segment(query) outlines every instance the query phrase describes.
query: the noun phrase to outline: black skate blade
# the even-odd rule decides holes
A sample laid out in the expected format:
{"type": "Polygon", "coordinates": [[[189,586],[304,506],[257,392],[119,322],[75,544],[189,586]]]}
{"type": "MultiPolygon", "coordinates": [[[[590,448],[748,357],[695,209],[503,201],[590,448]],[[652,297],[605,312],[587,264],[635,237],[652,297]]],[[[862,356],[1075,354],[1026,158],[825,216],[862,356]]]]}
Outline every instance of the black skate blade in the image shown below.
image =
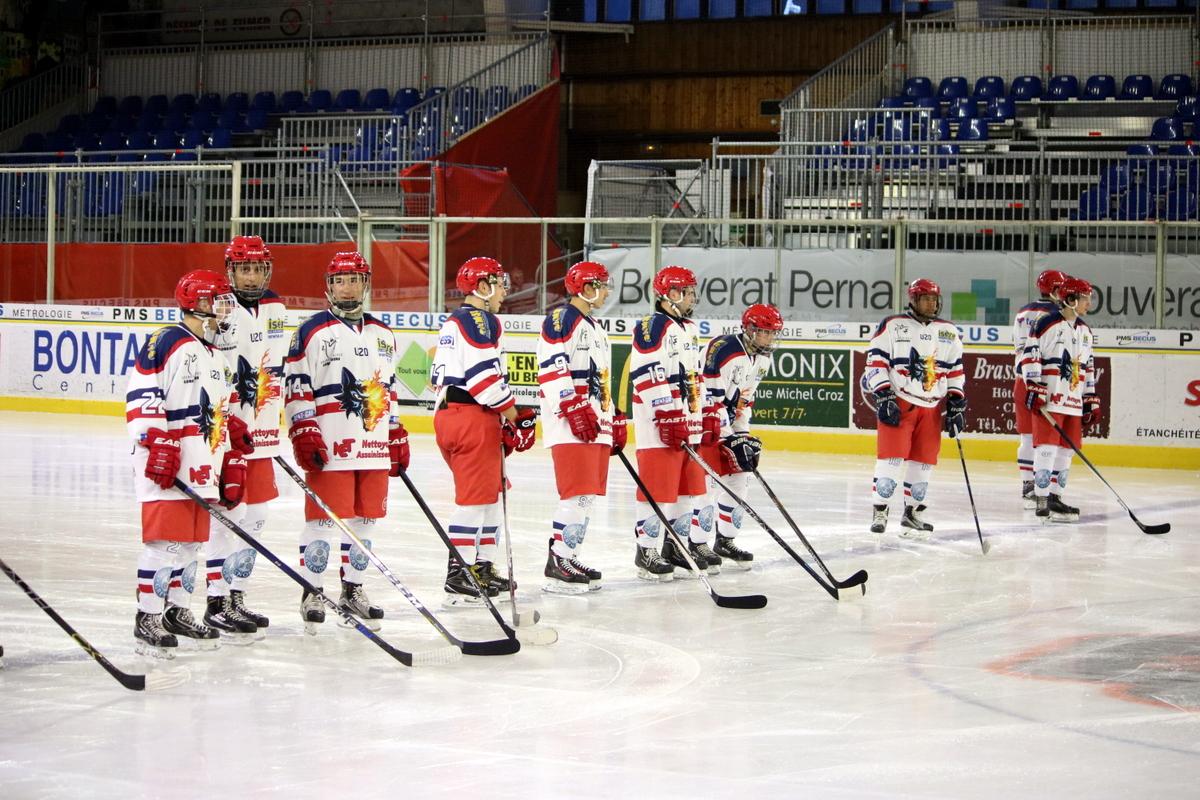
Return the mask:
{"type": "Polygon", "coordinates": [[[768,599],[765,595],[726,596],[714,594],[713,599],[717,606],[724,608],[747,609],[761,609],[767,605],[768,599]]]}
{"type": "Polygon", "coordinates": [[[501,640],[483,641],[468,641],[462,642],[461,650],[464,655],[477,656],[498,656],[515,654],[522,648],[519,640],[515,638],[506,638],[501,640]]]}

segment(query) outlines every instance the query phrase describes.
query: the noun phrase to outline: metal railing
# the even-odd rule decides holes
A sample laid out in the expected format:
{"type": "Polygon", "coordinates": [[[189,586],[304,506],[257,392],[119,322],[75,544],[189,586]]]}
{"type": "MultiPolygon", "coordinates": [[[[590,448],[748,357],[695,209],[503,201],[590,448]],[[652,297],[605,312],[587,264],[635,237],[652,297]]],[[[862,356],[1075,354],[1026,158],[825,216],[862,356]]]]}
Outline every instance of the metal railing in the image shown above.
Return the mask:
{"type": "Polygon", "coordinates": [[[35,75],[7,89],[0,93],[0,133],[40,114],[45,109],[77,97],[81,104],[87,84],[87,71],[84,59],[80,56],[66,61],[50,70],[35,75]]]}

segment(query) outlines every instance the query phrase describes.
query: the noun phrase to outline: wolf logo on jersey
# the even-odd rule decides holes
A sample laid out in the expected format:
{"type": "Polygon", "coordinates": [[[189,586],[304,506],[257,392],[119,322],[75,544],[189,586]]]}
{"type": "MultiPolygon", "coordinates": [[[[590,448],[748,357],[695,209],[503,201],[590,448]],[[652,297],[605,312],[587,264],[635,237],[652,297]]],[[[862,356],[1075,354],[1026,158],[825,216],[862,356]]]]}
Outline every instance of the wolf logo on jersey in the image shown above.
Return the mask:
{"type": "Polygon", "coordinates": [[[912,379],[921,383],[923,390],[929,392],[937,381],[934,355],[923,356],[914,348],[909,351],[909,372],[912,379]]]}
{"type": "Polygon", "coordinates": [[[266,363],[269,353],[264,352],[258,368],[252,367],[244,356],[238,356],[234,381],[240,400],[240,405],[253,407],[256,414],[260,413],[269,401],[277,399],[281,396],[279,382],[266,363]]]}
{"type": "Polygon", "coordinates": [[[390,401],[388,390],[377,371],[365,383],[359,383],[349,369],[343,368],[341,378],[341,390],[336,397],[347,417],[358,416],[362,421],[364,431],[372,432],[389,409],[390,401]]]}
{"type": "Polygon", "coordinates": [[[206,389],[202,388],[200,393],[198,414],[191,420],[198,426],[201,436],[207,443],[211,452],[216,453],[223,440],[225,431],[225,400],[214,406],[206,389]]]}

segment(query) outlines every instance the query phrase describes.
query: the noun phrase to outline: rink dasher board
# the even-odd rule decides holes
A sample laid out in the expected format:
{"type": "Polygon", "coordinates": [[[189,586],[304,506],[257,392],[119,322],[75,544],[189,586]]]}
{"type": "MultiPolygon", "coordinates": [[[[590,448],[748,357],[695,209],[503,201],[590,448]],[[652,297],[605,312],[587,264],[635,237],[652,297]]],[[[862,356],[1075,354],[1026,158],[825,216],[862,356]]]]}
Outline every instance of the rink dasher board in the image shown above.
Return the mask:
{"type": "MultiPolygon", "coordinates": [[[[143,343],[157,328],[180,319],[177,308],[10,304],[0,304],[0,409],[122,415],[126,375],[143,343]]],[[[1088,430],[1087,446],[1099,464],[1200,468],[1200,330],[1094,329],[1104,400],[1111,399],[1109,418],[1088,430]]],[[[756,429],[768,447],[821,452],[868,454],[874,451],[873,417],[862,404],[858,384],[865,347],[878,323],[803,322],[786,325],[755,409],[756,429]]],[[[963,441],[971,458],[1013,459],[1011,327],[962,324],[969,395],[969,427],[963,441]]],[[[397,385],[410,431],[430,432],[433,394],[426,383],[429,362],[445,314],[386,311],[373,314],[395,331],[400,362],[397,385]]],[[[502,316],[510,381],[522,404],[537,404],[536,345],[543,316],[502,316]]],[[[614,349],[612,388],[618,404],[628,410],[628,358],[631,332],[639,318],[602,318],[614,349]]],[[[697,319],[702,346],[711,337],[740,330],[740,321],[697,319]]],[[[290,329],[314,312],[289,311],[290,329]]]]}

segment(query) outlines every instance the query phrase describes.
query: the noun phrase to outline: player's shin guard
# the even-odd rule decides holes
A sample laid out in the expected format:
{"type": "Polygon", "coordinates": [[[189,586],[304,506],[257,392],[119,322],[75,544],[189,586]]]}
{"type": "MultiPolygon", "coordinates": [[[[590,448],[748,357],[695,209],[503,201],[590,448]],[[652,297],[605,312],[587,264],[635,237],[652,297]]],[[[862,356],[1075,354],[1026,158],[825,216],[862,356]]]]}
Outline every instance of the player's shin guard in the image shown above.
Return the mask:
{"type": "Polygon", "coordinates": [[[190,543],[177,543],[177,548],[167,599],[168,604],[185,608],[189,608],[196,583],[198,564],[201,548],[201,543],[188,542],[190,543]]]}
{"type": "Polygon", "coordinates": [[[471,506],[457,506],[450,516],[448,523],[448,535],[460,558],[468,565],[473,563],[476,559],[477,549],[480,531],[484,523],[486,506],[478,505],[471,506]]]}
{"type": "Polygon", "coordinates": [[[673,566],[660,556],[659,545],[663,535],[661,522],[647,501],[636,501],[636,525],[635,532],[636,538],[635,565],[638,577],[644,580],[655,581],[672,581],[674,570],[673,566]]]}
{"type": "Polygon", "coordinates": [[[873,480],[872,499],[873,505],[888,505],[900,487],[900,481],[903,474],[905,461],[899,458],[877,459],[873,480]]]}
{"type": "Polygon", "coordinates": [[[307,521],[301,533],[299,549],[300,553],[300,564],[303,569],[303,577],[316,588],[323,588],[323,575],[329,566],[333,528],[333,524],[329,519],[307,521]]]}
{"type": "Polygon", "coordinates": [[[233,534],[223,526],[215,525],[210,528],[210,538],[205,546],[207,597],[222,597],[227,595],[229,591],[225,568],[227,558],[233,553],[235,548],[233,534]]]}
{"type": "Polygon", "coordinates": [[[714,524],[714,516],[710,496],[706,495],[692,496],[692,514],[686,542],[694,560],[711,575],[719,574],[722,560],[711,548],[708,543],[714,524]]]}
{"type": "Polygon", "coordinates": [[[146,614],[161,614],[166,600],[176,555],[173,543],[162,541],[146,542],[138,559],[137,574],[137,600],[138,610],[146,614]]]}
{"type": "MultiPolygon", "coordinates": [[[[227,580],[230,590],[243,592],[247,589],[250,577],[255,565],[256,551],[237,540],[231,540],[233,546],[233,555],[236,561],[236,568],[231,570],[227,580]],[[242,545],[240,550],[237,545],[242,545]]],[[[244,506],[245,511],[239,525],[256,538],[260,538],[265,527],[268,503],[258,503],[244,506]]],[[[227,535],[232,536],[231,532],[226,531],[227,535]]]]}
{"type": "Polygon", "coordinates": [[[499,556],[498,541],[499,532],[503,517],[502,503],[497,502],[484,507],[484,518],[479,537],[475,561],[495,564],[499,556]]]}
{"type": "Polygon", "coordinates": [[[1032,441],[1032,434],[1019,434],[1019,443],[1017,453],[1017,460],[1019,475],[1023,485],[1026,483],[1032,483],[1033,479],[1033,469],[1034,449],[1032,441]]]}
{"type": "Polygon", "coordinates": [[[600,571],[586,565],[579,559],[582,545],[587,533],[590,511],[595,499],[595,495],[580,495],[561,499],[553,518],[553,533],[550,544],[550,557],[545,572],[548,582],[545,588],[549,591],[565,590],[564,593],[575,593],[580,583],[575,576],[576,572],[587,578],[585,585],[588,590],[594,591],[601,588],[602,575],[600,571]]]}
{"type": "MultiPolygon", "coordinates": [[[[343,533],[340,546],[341,554],[341,566],[340,575],[343,582],[362,585],[365,573],[370,563],[368,556],[349,536],[343,533]]],[[[356,536],[370,549],[372,542],[372,535],[377,520],[361,517],[356,517],[347,521],[349,526],[356,536]]]]}
{"type": "Polygon", "coordinates": [[[1036,497],[1047,497],[1051,490],[1054,469],[1058,448],[1050,443],[1035,448],[1033,463],[1034,492],[1036,497]]]}

